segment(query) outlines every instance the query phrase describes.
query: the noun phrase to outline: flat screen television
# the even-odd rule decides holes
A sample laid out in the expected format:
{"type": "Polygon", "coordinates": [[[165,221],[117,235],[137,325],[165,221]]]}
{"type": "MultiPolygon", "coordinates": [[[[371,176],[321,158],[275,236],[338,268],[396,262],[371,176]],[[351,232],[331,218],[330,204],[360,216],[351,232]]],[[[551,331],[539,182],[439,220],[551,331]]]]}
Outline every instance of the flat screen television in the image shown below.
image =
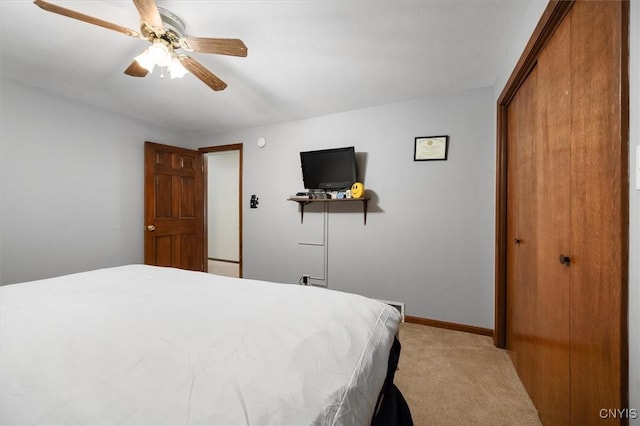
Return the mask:
{"type": "Polygon", "coordinates": [[[342,148],[337,148],[312,151],[300,152],[301,166],[304,185],[306,189],[313,190],[338,190],[350,188],[353,183],[357,180],[357,167],[354,147],[346,147],[342,148]]]}

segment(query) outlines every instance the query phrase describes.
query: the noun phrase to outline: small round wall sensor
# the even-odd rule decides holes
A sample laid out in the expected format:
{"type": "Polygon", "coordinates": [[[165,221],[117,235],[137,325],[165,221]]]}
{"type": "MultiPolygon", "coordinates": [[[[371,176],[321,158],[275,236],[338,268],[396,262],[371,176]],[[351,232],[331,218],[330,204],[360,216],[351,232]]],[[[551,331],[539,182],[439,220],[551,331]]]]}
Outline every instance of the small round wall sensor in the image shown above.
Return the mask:
{"type": "Polygon", "coordinates": [[[266,141],[264,137],[260,137],[259,139],[258,137],[257,143],[258,147],[262,148],[266,145],[266,141]]]}

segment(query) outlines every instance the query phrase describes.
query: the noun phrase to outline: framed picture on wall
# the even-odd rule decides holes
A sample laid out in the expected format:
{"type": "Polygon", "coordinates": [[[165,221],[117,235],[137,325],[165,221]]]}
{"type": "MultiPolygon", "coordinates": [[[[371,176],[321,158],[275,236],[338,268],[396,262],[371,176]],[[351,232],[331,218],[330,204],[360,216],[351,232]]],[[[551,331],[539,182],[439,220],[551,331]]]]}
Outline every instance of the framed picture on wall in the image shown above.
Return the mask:
{"type": "Polygon", "coordinates": [[[443,160],[447,160],[449,136],[446,135],[442,136],[415,137],[414,148],[414,161],[424,161],[443,160]]]}

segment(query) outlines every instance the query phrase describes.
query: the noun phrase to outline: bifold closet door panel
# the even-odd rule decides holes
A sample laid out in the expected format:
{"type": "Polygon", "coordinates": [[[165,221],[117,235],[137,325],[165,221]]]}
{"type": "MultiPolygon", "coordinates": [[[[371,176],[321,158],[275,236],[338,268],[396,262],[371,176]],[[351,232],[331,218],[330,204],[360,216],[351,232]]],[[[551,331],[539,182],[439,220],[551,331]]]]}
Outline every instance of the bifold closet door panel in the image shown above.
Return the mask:
{"type": "Polygon", "coordinates": [[[545,425],[565,425],[570,423],[569,400],[570,372],[570,331],[569,327],[570,285],[570,267],[559,262],[559,255],[570,255],[571,212],[570,196],[571,132],[571,77],[569,68],[571,24],[569,19],[565,19],[556,30],[553,36],[540,54],[537,62],[536,109],[534,113],[538,120],[535,136],[535,172],[537,209],[535,209],[536,255],[537,272],[536,277],[535,322],[537,331],[535,348],[536,368],[534,379],[529,392],[538,409],[540,418],[545,425]]]}
{"type": "Polygon", "coordinates": [[[520,376],[527,389],[536,381],[538,333],[536,322],[537,291],[536,284],[537,269],[535,250],[536,245],[534,221],[536,209],[535,148],[535,130],[538,124],[535,114],[536,106],[536,70],[534,69],[518,91],[508,108],[509,129],[507,142],[509,155],[508,164],[507,202],[508,206],[507,235],[507,315],[507,349],[520,376]]]}
{"type": "Polygon", "coordinates": [[[599,2],[576,2],[571,10],[571,89],[572,101],[571,170],[571,340],[571,412],[573,424],[587,425],[599,422],[598,410],[602,408],[625,408],[623,385],[621,381],[624,313],[623,300],[623,272],[627,261],[623,218],[626,175],[624,156],[627,148],[626,141],[621,133],[624,121],[621,115],[622,93],[621,65],[623,38],[621,32],[624,2],[603,1],[599,2]]]}

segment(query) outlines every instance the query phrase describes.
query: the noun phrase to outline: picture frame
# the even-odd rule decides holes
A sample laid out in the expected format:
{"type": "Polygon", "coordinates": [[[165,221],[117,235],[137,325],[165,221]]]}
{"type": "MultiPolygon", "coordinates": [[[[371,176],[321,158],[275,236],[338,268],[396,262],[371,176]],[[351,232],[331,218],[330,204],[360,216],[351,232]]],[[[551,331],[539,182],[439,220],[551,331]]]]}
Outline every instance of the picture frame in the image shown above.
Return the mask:
{"type": "Polygon", "coordinates": [[[416,137],[414,143],[414,161],[447,161],[448,153],[449,135],[442,135],[440,136],[434,136],[416,137]]]}

